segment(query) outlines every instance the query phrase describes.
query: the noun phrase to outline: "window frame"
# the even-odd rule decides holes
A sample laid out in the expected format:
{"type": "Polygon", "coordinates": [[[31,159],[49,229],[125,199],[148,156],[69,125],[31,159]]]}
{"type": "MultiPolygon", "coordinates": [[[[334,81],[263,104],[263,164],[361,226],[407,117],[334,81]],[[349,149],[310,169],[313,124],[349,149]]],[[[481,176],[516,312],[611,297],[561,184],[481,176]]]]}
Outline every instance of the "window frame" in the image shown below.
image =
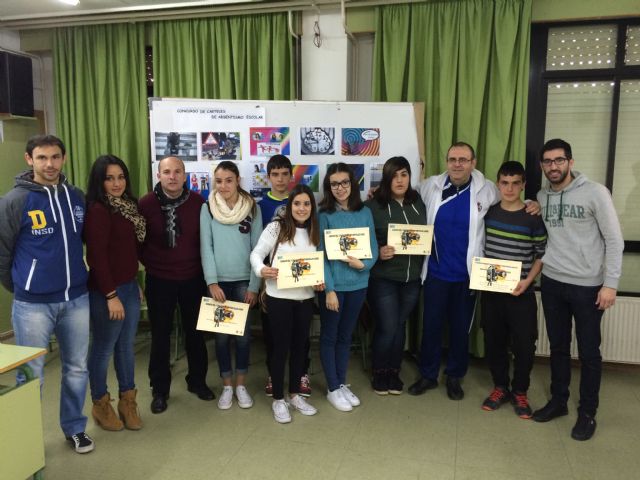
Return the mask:
{"type": "MultiPolygon", "coordinates": [[[[625,43],[628,26],[640,26],[640,17],[633,18],[546,23],[533,24],[531,32],[529,87],[527,129],[526,164],[527,179],[526,186],[526,198],[534,198],[542,185],[542,173],[538,157],[540,148],[544,144],[547,107],[548,87],[550,83],[561,82],[580,82],[608,80],[614,82],[613,91],[611,119],[610,124],[605,186],[612,192],[613,188],[618,121],[620,101],[620,83],[626,80],[640,80],[640,65],[624,65],[625,43]],[[548,42],[548,33],[551,28],[577,26],[610,25],[617,25],[617,41],[614,67],[610,68],[567,70],[546,70],[548,42]]],[[[636,240],[625,240],[625,252],[640,253],[640,239],[636,240]]]]}

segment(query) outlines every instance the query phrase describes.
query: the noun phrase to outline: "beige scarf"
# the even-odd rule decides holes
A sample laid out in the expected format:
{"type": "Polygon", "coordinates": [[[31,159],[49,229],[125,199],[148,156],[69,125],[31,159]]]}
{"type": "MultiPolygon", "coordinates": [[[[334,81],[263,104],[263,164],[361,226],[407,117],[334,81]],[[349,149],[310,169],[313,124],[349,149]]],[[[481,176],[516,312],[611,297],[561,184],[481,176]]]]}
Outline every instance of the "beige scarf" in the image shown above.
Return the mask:
{"type": "Polygon", "coordinates": [[[238,200],[233,208],[229,208],[227,204],[220,194],[215,190],[210,194],[208,202],[210,211],[212,215],[219,223],[228,225],[231,224],[238,224],[248,216],[252,209],[254,201],[241,194],[239,194],[238,200]]]}

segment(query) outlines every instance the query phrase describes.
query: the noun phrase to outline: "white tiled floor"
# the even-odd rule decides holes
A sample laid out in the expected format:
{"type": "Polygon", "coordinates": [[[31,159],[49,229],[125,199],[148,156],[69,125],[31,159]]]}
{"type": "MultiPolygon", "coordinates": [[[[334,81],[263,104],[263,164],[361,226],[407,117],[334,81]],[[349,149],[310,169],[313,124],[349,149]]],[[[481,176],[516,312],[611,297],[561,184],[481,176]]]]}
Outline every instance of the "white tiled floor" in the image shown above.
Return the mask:
{"type": "MultiPolygon", "coordinates": [[[[265,377],[264,356],[260,339],[254,339],[248,388],[255,398],[255,407],[244,411],[236,406],[227,411],[218,410],[215,402],[203,402],[185,390],[185,358],[178,361],[174,368],[174,378],[168,410],[159,416],[149,413],[150,394],[147,377],[148,341],[138,343],[137,372],[139,403],[145,424],[142,431],[106,432],[96,427],[90,418],[87,429],[96,442],[96,450],[88,455],[75,455],[64,440],[58,425],[59,363],[55,351],[48,361],[43,401],[46,459],[45,479],[235,479],[239,478],[398,479],[635,479],[640,478],[640,370],[635,367],[605,366],[596,436],[588,442],[576,442],[569,437],[574,422],[578,373],[575,369],[569,415],[544,425],[517,418],[508,404],[495,412],[484,412],[479,406],[491,387],[489,374],[481,361],[474,361],[463,385],[467,394],[462,402],[449,401],[443,386],[417,398],[408,395],[379,397],[371,390],[359,355],[352,354],[349,380],[363,404],[350,413],[337,412],[328,404],[322,392],[325,385],[316,350],[312,350],[316,372],[312,377],[313,394],[310,401],[320,412],[312,418],[293,413],[293,423],[279,426],[271,417],[270,399],[262,393],[265,377]]],[[[545,404],[548,387],[548,365],[542,361],[535,364],[529,395],[534,408],[545,404]]],[[[215,360],[210,361],[209,383],[219,395],[220,386],[215,360]]],[[[406,361],[402,376],[407,387],[417,374],[413,362],[406,361]]],[[[118,390],[113,373],[109,382],[112,393],[118,390]]],[[[213,342],[209,343],[210,357],[214,359],[213,342]]],[[[90,414],[89,399],[84,412],[90,414]]]]}

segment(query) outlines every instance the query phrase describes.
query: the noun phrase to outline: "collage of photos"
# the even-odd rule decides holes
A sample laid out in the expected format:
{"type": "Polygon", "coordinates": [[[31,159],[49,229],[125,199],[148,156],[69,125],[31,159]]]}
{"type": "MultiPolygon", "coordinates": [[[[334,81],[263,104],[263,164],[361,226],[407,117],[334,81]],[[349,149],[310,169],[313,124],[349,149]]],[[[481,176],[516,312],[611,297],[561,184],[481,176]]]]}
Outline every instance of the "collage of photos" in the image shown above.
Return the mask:
{"type": "Polygon", "coordinates": [[[185,162],[188,175],[187,184],[189,189],[207,198],[212,188],[213,172],[219,162],[229,159],[237,164],[243,178],[243,185],[257,201],[271,189],[266,168],[269,157],[278,154],[287,155],[294,165],[290,188],[299,183],[309,186],[314,193],[321,194],[322,174],[333,161],[343,161],[351,165],[358,180],[361,192],[365,192],[369,187],[378,185],[382,175],[382,163],[379,158],[381,142],[380,128],[341,128],[326,126],[305,126],[297,129],[281,126],[247,127],[245,131],[239,128],[235,131],[209,131],[195,132],[157,131],[154,135],[154,160],[158,161],[169,155],[176,156],[185,162]],[[364,161],[364,157],[374,157],[364,161]]]}

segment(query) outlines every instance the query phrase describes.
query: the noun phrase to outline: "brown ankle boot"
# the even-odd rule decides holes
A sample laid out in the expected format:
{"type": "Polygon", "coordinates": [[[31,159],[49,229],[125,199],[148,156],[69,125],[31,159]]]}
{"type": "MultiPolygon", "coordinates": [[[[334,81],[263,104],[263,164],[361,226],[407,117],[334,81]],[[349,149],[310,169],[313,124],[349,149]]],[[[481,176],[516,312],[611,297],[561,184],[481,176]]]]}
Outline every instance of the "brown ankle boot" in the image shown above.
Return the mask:
{"type": "Polygon", "coordinates": [[[126,428],[130,430],[140,430],[143,425],[138,409],[136,399],[137,390],[133,389],[120,393],[120,400],[118,404],[118,411],[123,422],[126,428]]]}
{"type": "Polygon", "coordinates": [[[118,431],[123,429],[124,425],[116,415],[114,410],[110,403],[111,401],[109,393],[106,393],[103,397],[98,400],[93,400],[92,415],[96,424],[108,431],[118,431]]]}

